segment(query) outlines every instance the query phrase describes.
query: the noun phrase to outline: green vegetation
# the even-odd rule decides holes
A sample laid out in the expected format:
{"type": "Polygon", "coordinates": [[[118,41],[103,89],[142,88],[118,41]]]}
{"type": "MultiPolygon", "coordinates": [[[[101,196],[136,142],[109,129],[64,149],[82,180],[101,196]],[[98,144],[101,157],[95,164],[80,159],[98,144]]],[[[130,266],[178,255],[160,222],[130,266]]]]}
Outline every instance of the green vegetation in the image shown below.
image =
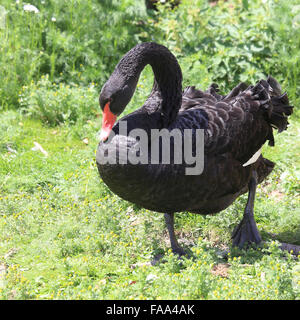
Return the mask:
{"type": "MultiPolygon", "coordinates": [[[[300,178],[299,144],[300,64],[300,6],[297,0],[260,1],[230,0],[212,5],[206,0],[189,1],[182,0],[178,8],[172,10],[166,5],[161,5],[158,12],[146,11],[144,1],[136,0],[113,0],[31,1],[38,13],[23,10],[26,2],[2,0],[0,8],[0,299],[300,299],[300,258],[281,251],[278,247],[279,242],[300,244],[299,182],[300,178]],[[256,220],[266,246],[245,251],[231,248],[231,232],[242,216],[247,196],[242,196],[230,207],[217,215],[205,217],[186,213],[176,214],[176,228],[183,245],[191,250],[193,258],[180,261],[170,252],[162,214],[138,208],[114,195],[99,178],[95,162],[97,134],[101,124],[101,113],[98,104],[98,95],[103,84],[123,54],[141,41],[154,41],[166,45],[177,57],[183,70],[184,84],[205,88],[212,82],[217,82],[224,93],[241,81],[254,82],[270,73],[282,84],[295,108],[288,130],[275,136],[276,144],[274,148],[264,147],[264,156],[277,163],[269,179],[258,187],[255,209],[256,220]],[[164,253],[166,262],[154,266],[149,265],[150,260],[158,253],[164,253]],[[226,261],[220,250],[229,247],[230,253],[226,261]]],[[[151,68],[147,67],[142,74],[135,95],[125,112],[129,113],[142,104],[150,91],[153,79],[151,68]]]]}

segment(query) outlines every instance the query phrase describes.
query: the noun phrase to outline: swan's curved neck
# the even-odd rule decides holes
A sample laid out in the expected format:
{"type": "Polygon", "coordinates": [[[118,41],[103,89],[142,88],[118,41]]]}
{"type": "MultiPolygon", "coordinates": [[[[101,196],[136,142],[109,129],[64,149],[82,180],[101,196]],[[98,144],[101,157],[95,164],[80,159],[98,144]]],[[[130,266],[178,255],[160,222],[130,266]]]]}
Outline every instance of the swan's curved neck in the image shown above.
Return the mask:
{"type": "Polygon", "coordinates": [[[118,71],[125,77],[127,82],[135,86],[137,83],[141,72],[147,64],[151,65],[153,70],[155,79],[152,91],[145,104],[142,108],[147,112],[151,113],[159,111],[162,114],[163,122],[166,125],[175,119],[181,105],[182,93],[182,75],[180,67],[175,57],[166,47],[153,43],[142,43],[130,50],[121,60],[117,66],[118,71]]]}

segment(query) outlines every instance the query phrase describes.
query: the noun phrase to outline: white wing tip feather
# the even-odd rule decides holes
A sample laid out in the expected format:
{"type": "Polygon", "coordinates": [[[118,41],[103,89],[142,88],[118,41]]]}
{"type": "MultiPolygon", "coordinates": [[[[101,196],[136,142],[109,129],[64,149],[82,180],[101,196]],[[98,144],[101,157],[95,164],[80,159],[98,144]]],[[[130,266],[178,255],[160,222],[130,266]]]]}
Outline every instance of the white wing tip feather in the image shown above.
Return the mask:
{"type": "Polygon", "coordinates": [[[256,162],[259,157],[260,157],[261,153],[261,147],[247,162],[243,164],[243,167],[245,167],[256,162]]]}

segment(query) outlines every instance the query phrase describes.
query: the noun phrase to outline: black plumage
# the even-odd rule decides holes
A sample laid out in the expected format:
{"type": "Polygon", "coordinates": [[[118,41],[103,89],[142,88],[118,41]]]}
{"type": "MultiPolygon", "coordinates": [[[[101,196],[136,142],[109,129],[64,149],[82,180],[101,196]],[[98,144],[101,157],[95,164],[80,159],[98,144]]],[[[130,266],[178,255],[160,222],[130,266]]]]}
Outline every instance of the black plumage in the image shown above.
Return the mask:
{"type": "MultiPolygon", "coordinates": [[[[281,94],[281,89],[276,80],[271,77],[260,81],[254,86],[249,86],[242,82],[226,96],[219,94],[217,85],[213,84],[205,91],[198,90],[193,87],[188,87],[182,92],[182,76],[180,67],[176,59],[168,49],[155,43],[144,43],[136,46],[123,57],[102,89],[100,96],[101,109],[109,100],[112,113],[119,115],[124,109],[134,93],[140,73],[147,63],[151,65],[155,76],[153,88],[143,107],[120,119],[127,122],[128,131],[137,128],[143,128],[151,138],[151,129],[178,129],[182,132],[186,129],[192,129],[192,137],[193,153],[195,148],[195,129],[204,129],[204,169],[201,175],[185,175],[185,169],[190,166],[183,160],[183,164],[176,164],[171,156],[171,164],[142,164],[118,163],[119,157],[137,142],[133,139],[119,134],[119,121],[112,129],[116,136],[107,142],[100,142],[97,154],[97,165],[101,177],[111,190],[124,199],[148,209],[164,213],[170,236],[171,244],[174,252],[183,253],[175,238],[173,224],[173,213],[185,211],[201,214],[213,214],[225,209],[240,195],[249,191],[249,197],[243,220],[233,235],[234,244],[241,246],[249,242],[259,243],[261,239],[257,230],[253,216],[253,204],[256,185],[265,179],[274,167],[274,163],[260,156],[253,164],[243,166],[268,140],[270,145],[274,145],[273,128],[277,128],[279,132],[286,129],[288,123],[287,118],[292,112],[286,93],[281,94]],[[118,144],[117,164],[101,164],[104,151],[118,144]]],[[[171,151],[175,147],[171,138],[171,151]]]]}

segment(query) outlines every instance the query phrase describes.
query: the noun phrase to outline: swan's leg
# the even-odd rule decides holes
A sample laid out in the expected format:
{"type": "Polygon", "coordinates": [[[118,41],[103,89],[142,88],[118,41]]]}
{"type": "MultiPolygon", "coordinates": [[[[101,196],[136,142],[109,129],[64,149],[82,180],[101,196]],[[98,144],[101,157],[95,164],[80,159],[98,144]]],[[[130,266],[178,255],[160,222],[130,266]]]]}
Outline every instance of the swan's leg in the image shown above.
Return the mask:
{"type": "Polygon", "coordinates": [[[257,244],[261,242],[261,237],[256,225],[254,217],[254,211],[253,213],[254,205],[255,195],[257,184],[257,175],[256,171],[252,171],[252,176],[250,180],[248,185],[249,191],[247,204],[245,208],[244,213],[242,220],[233,232],[232,237],[233,241],[233,245],[242,248],[244,244],[255,243],[257,244]]]}
{"type": "Polygon", "coordinates": [[[169,234],[169,235],[171,246],[173,253],[175,253],[181,256],[186,254],[184,250],[179,245],[175,235],[174,228],[174,213],[165,213],[164,215],[165,221],[169,234]]]}

